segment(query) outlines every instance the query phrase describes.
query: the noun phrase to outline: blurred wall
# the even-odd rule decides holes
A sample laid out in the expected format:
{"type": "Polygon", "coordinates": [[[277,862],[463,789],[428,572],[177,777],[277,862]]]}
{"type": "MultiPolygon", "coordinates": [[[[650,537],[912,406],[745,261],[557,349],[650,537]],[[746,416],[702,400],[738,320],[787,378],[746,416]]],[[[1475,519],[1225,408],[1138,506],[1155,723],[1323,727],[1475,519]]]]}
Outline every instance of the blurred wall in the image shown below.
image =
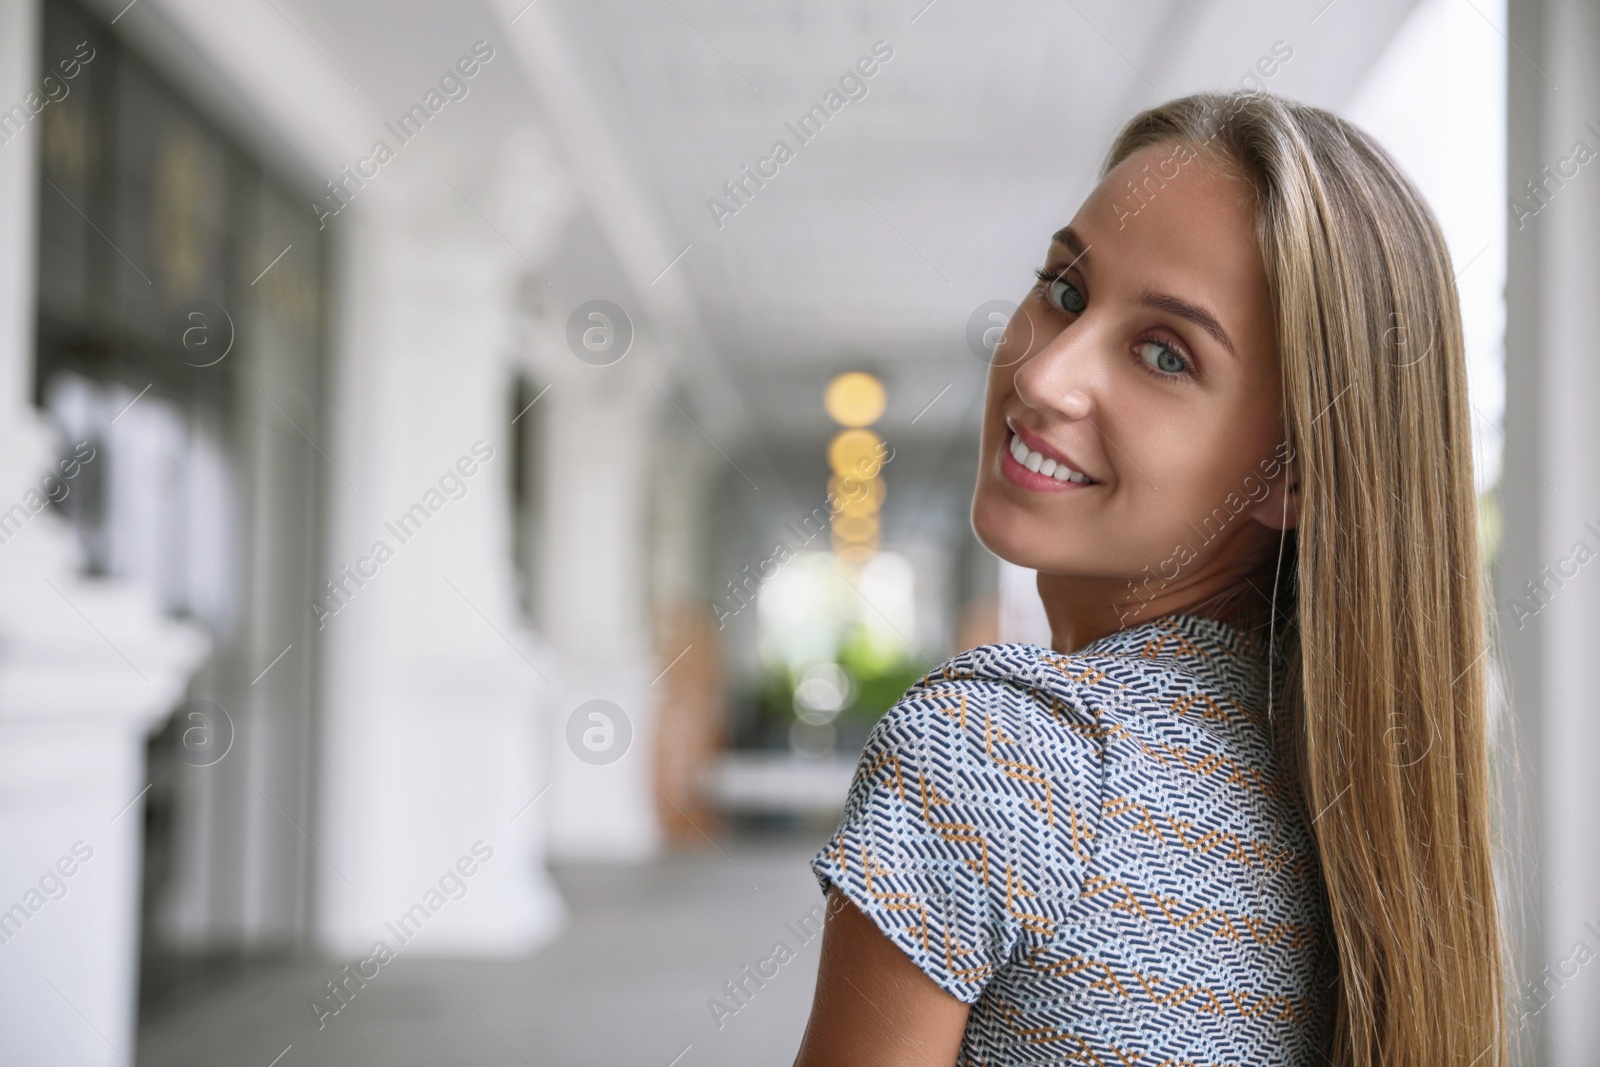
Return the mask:
{"type": "Polygon", "coordinates": [[[1503,496],[1506,526],[1499,562],[1498,590],[1510,688],[1512,734],[1520,759],[1506,782],[1509,815],[1504,830],[1516,929],[1522,938],[1520,992],[1522,1024],[1517,1035],[1543,1064],[1593,1063],[1600,1044],[1600,980],[1586,964],[1600,951],[1600,778],[1593,769],[1600,741],[1600,583],[1578,563],[1600,549],[1600,419],[1600,368],[1585,342],[1600,326],[1600,178],[1592,161],[1600,147],[1600,10],[1584,0],[1518,0],[1508,5],[1507,332],[1506,454],[1503,496]]]}

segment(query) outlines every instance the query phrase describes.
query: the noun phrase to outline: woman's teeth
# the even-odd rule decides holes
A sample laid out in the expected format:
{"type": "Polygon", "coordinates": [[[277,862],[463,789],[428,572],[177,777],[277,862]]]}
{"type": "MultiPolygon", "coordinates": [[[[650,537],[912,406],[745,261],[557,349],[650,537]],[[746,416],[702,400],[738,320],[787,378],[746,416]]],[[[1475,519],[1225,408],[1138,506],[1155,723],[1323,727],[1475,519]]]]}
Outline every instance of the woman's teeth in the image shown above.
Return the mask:
{"type": "Polygon", "coordinates": [[[1059,481],[1070,481],[1082,484],[1090,484],[1091,478],[1035,451],[1029,449],[1018,436],[1013,433],[1009,447],[1012,455],[1018,463],[1031,471],[1052,477],[1059,481]]]}

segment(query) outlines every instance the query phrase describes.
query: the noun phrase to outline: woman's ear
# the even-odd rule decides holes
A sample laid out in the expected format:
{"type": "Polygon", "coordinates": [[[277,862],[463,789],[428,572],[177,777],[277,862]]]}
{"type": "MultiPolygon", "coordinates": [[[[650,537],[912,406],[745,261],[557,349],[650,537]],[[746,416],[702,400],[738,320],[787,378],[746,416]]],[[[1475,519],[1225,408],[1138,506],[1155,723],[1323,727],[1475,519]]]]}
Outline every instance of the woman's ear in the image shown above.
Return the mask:
{"type": "Polygon", "coordinates": [[[1294,470],[1287,470],[1269,484],[1269,493],[1255,505],[1250,514],[1253,519],[1269,529],[1280,531],[1295,529],[1298,523],[1298,479],[1294,470]]]}

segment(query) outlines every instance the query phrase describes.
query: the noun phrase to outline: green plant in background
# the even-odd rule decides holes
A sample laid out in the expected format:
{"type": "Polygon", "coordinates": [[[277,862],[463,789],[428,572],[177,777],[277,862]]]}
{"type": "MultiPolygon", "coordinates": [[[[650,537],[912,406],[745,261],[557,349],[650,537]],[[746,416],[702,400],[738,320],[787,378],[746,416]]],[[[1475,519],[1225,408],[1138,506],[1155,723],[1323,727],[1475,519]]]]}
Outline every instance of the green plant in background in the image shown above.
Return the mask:
{"type": "Polygon", "coordinates": [[[872,631],[858,624],[847,632],[840,644],[838,663],[855,678],[859,688],[856,698],[844,711],[850,718],[873,723],[899,700],[906,690],[923,676],[924,671],[917,661],[907,656],[901,648],[885,645],[874,641],[872,631]]]}
{"type": "Polygon", "coordinates": [[[893,552],[881,552],[847,577],[833,553],[813,552],[800,554],[772,577],[759,593],[758,655],[762,668],[757,685],[757,713],[748,730],[750,742],[766,746],[781,739],[800,755],[820,756],[859,744],[866,732],[927,669],[904,635],[915,630],[918,617],[914,569],[910,561],[893,552]]]}
{"type": "MultiPolygon", "coordinates": [[[[858,625],[848,630],[840,641],[836,659],[830,664],[842,668],[852,682],[850,699],[837,713],[837,718],[868,726],[877,721],[925,673],[918,661],[908,657],[898,648],[875,642],[870,630],[858,625]]],[[[762,674],[759,695],[762,719],[775,724],[807,717],[799,713],[807,701],[797,698],[796,691],[806,680],[818,674],[818,663],[769,664],[762,674]]],[[[830,721],[836,716],[824,714],[819,721],[830,721]]]]}
{"type": "Polygon", "coordinates": [[[762,673],[759,695],[759,703],[763,718],[787,720],[793,717],[794,710],[793,693],[797,679],[794,671],[781,664],[768,664],[762,673]]]}

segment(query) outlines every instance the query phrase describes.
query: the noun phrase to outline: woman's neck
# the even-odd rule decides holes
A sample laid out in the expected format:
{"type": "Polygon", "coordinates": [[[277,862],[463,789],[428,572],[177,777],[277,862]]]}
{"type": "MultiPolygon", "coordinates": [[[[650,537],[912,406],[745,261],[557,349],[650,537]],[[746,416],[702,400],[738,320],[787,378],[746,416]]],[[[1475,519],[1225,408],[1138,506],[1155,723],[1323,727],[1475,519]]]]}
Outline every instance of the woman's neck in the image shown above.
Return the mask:
{"type": "Polygon", "coordinates": [[[1173,614],[1189,614],[1223,621],[1241,630],[1252,629],[1269,619],[1277,561],[1276,553],[1265,555],[1247,569],[1226,569],[1168,582],[1157,588],[1140,588],[1124,579],[1088,578],[1039,572],[1037,584],[1051,630],[1051,647],[1057,652],[1072,653],[1101,638],[1152,619],[1173,614]]]}

